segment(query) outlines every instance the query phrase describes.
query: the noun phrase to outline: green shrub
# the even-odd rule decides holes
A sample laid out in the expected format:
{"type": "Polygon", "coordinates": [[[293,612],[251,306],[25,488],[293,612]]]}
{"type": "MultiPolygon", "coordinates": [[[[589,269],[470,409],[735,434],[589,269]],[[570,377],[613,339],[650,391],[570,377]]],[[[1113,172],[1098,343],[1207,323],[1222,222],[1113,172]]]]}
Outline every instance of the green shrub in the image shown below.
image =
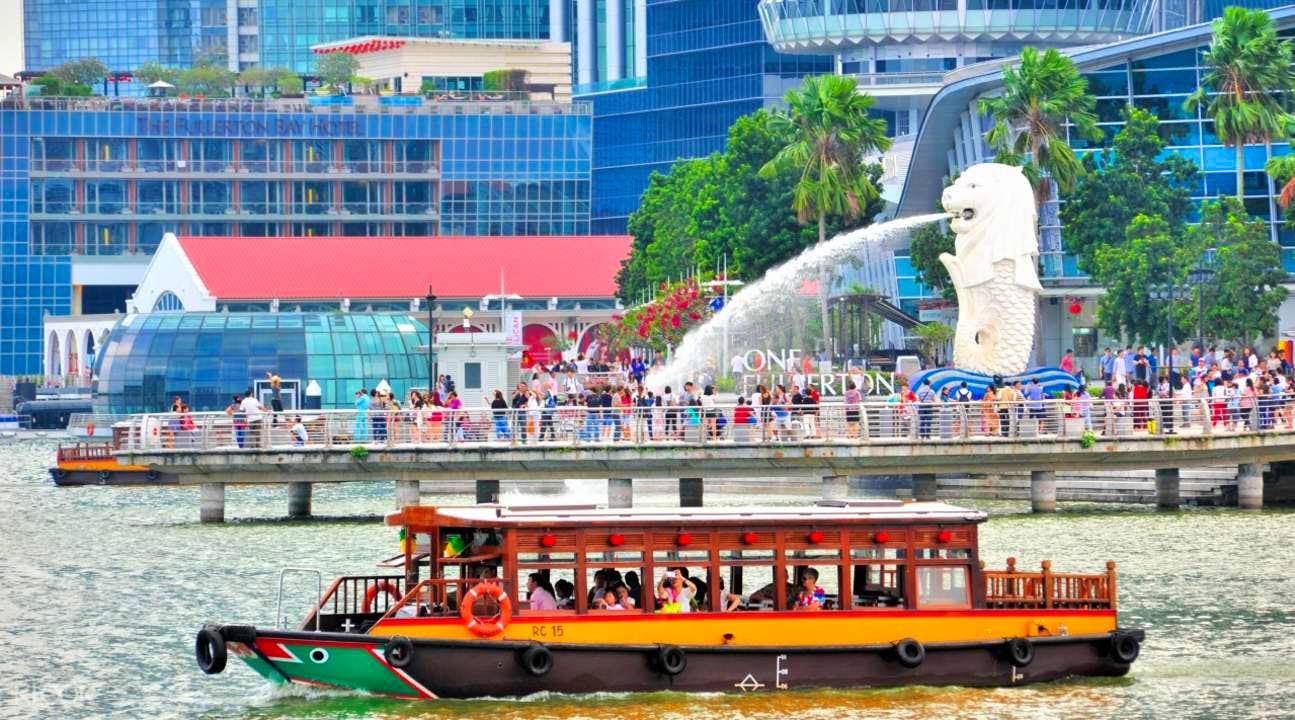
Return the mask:
{"type": "Polygon", "coordinates": [[[360,460],[365,460],[369,454],[368,448],[361,446],[351,447],[350,454],[353,459],[360,460]]]}

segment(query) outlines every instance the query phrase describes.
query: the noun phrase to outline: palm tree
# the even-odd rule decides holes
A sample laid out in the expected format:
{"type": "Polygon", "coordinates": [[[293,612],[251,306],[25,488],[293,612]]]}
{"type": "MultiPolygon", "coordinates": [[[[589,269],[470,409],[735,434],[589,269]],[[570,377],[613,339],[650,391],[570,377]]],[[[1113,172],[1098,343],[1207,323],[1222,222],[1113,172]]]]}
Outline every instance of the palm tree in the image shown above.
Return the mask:
{"type": "Polygon", "coordinates": [[[1073,127],[1072,133],[1086,139],[1098,139],[1103,136],[1096,124],[1095,97],[1089,92],[1087,82],[1078,72],[1069,58],[1052,48],[1040,53],[1034,46],[1022,49],[1018,66],[1004,68],[1003,92],[999,95],[980,99],[978,109],[981,114],[990,116],[994,122],[986,138],[998,151],[999,157],[1020,164],[1028,159],[1027,174],[1036,188],[1036,200],[1041,203],[1049,198],[1052,185],[1042,177],[1048,174],[1062,192],[1070,191],[1084,168],[1067,140],[1065,124],[1068,120],[1073,127]]]}
{"type": "MultiPolygon", "coordinates": [[[[877,198],[878,190],[867,174],[864,155],[890,148],[883,120],[869,117],[868,112],[873,105],[873,97],[856,91],[857,79],[852,77],[826,75],[806,77],[798,90],[790,90],[784,97],[788,109],[772,112],[771,129],[776,135],[788,138],[788,142],[760,171],[760,176],[768,179],[784,168],[794,168],[801,174],[792,191],[792,206],[801,224],[816,218],[818,225],[818,243],[825,242],[828,215],[851,221],[858,218],[870,201],[877,198]]],[[[827,349],[832,350],[828,316],[829,269],[825,267],[820,270],[819,296],[823,335],[827,349]]]]}
{"type": "Polygon", "coordinates": [[[1295,87],[1295,75],[1291,70],[1292,53],[1290,42],[1278,38],[1271,19],[1265,11],[1253,11],[1234,6],[1226,9],[1222,18],[1214,21],[1212,46],[1204,55],[1204,61],[1210,68],[1203,78],[1203,84],[1183,103],[1186,110],[1194,112],[1200,109],[1213,120],[1215,133],[1222,142],[1236,148],[1236,198],[1244,200],[1244,146],[1258,141],[1269,145],[1273,137],[1282,134],[1291,119],[1288,111],[1290,93],[1295,87]]]}

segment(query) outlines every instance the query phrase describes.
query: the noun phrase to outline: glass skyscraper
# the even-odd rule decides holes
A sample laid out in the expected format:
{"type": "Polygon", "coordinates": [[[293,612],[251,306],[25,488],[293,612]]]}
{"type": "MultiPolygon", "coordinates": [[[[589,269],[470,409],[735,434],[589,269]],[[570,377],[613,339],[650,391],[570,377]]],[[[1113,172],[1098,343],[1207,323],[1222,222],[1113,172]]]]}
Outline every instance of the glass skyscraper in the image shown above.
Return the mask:
{"type": "Polygon", "coordinates": [[[188,66],[206,51],[225,56],[227,51],[228,7],[236,5],[225,0],[23,0],[25,69],[37,71],[47,70],[72,59],[99,58],[113,71],[131,71],[148,60],[178,67],[188,66]]]}
{"type": "Polygon", "coordinates": [[[118,100],[98,97],[72,100],[10,98],[0,102],[0,376],[40,372],[42,314],[111,312],[125,297],[165,231],[191,235],[298,236],[325,235],[357,237],[383,235],[580,235],[589,233],[592,124],[587,105],[500,103],[453,103],[406,107],[311,107],[299,102],[118,100]],[[123,286],[114,292],[103,289],[109,282],[123,286]]]}
{"type": "Polygon", "coordinates": [[[646,0],[646,79],[627,88],[584,93],[578,98],[593,102],[595,146],[593,226],[594,233],[624,233],[627,217],[635,209],[653,171],[666,172],[676,160],[700,157],[722,149],[730,126],[740,116],[776,102],[786,90],[799,84],[804,75],[832,72],[833,62],[831,56],[782,54],[774,51],[765,39],[754,0],[696,0],[689,2],[646,0]]]}

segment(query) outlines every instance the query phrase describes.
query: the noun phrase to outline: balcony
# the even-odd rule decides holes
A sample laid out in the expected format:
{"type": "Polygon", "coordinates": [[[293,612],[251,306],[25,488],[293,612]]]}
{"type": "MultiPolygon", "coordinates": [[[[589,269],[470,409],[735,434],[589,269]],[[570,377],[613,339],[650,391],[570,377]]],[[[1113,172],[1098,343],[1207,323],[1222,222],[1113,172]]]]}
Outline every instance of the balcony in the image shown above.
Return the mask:
{"type": "Polygon", "coordinates": [[[1111,42],[1148,32],[1156,2],[1148,0],[931,0],[761,0],[759,10],[766,37],[781,52],[824,52],[846,47],[904,41],[946,41],[973,40],[1041,42],[1064,45],[1084,45],[1111,42]]]}

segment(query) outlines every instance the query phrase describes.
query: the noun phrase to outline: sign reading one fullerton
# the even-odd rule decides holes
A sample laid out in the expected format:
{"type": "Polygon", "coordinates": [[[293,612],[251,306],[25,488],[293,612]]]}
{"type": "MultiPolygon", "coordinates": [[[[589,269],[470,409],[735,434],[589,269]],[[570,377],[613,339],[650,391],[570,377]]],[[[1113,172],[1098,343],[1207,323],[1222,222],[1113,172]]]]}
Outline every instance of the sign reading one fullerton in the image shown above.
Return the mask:
{"type": "Polygon", "coordinates": [[[844,395],[846,380],[853,379],[863,395],[888,395],[894,392],[894,374],[878,372],[827,372],[815,371],[814,365],[800,349],[765,350],[753,349],[741,355],[744,372],[739,377],[739,391],[746,396],[760,383],[782,384],[790,392],[796,375],[803,376],[804,381],[814,385],[823,396],[844,395]]]}
{"type": "Polygon", "coordinates": [[[272,137],[276,136],[333,137],[361,137],[365,135],[362,123],[356,119],[328,118],[298,118],[286,117],[264,118],[210,118],[177,116],[173,117],[137,117],[137,133],[144,135],[161,135],[207,137],[272,137]]]}

